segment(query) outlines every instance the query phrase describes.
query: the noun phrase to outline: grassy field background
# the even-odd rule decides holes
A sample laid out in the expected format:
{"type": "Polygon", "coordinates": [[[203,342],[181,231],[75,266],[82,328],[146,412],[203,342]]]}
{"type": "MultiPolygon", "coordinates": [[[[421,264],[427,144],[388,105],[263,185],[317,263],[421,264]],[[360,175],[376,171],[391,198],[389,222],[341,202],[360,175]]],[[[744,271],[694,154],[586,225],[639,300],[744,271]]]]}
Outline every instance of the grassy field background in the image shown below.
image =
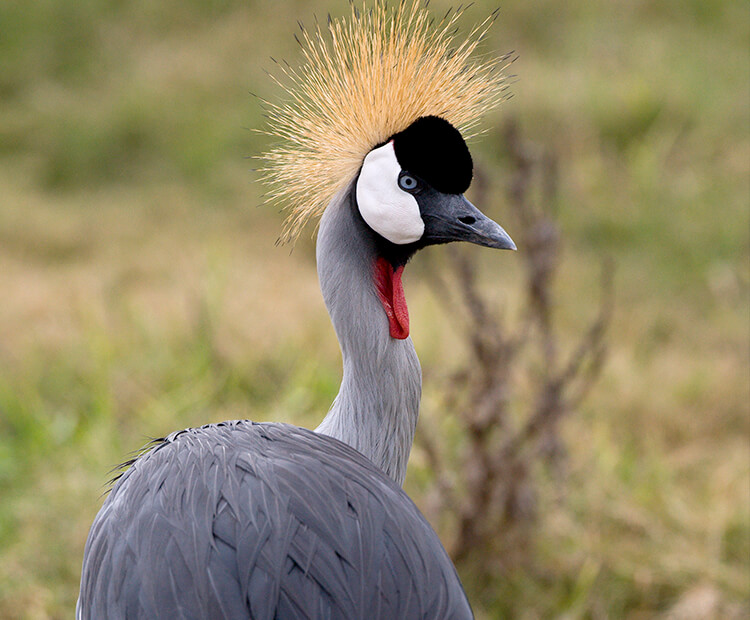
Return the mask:
{"type": "MultiPolygon", "coordinates": [[[[100,505],[109,470],[150,438],[182,427],[233,418],[274,419],[315,426],[337,391],[340,369],[338,348],[317,288],[312,237],[306,232],[294,249],[274,247],[283,216],[262,204],[250,157],[264,148],[262,109],[249,92],[278,97],[265,71],[273,68],[269,55],[296,61],[295,20],[346,12],[346,2],[203,0],[80,0],[9,0],[0,4],[0,618],[68,618],[74,611],[85,536],[100,505]]],[[[526,138],[557,153],[561,164],[559,217],[566,257],[556,289],[561,324],[571,338],[595,310],[599,259],[609,255],[617,263],[616,307],[605,374],[587,402],[563,426],[569,459],[565,483],[552,479],[541,489],[542,519],[534,554],[544,573],[521,571],[505,578],[501,597],[475,603],[479,618],[739,618],[750,610],[750,374],[748,326],[750,202],[750,9],[746,3],[714,0],[522,2],[506,1],[484,51],[516,52],[514,96],[485,121],[486,134],[471,145],[476,157],[496,177],[497,219],[514,233],[503,209],[503,166],[498,127],[515,118],[526,138]]],[[[421,267],[437,249],[416,258],[406,277],[415,341],[426,372],[426,400],[437,387],[428,381],[443,365],[460,363],[460,341],[419,274],[421,267]]],[[[523,275],[513,255],[483,252],[483,281],[511,301],[519,292],[523,275]]],[[[419,504],[421,455],[415,450],[406,488],[419,504]]],[[[495,8],[483,0],[469,9],[466,24],[495,8]]],[[[449,4],[432,0],[436,15],[449,4]]]]}

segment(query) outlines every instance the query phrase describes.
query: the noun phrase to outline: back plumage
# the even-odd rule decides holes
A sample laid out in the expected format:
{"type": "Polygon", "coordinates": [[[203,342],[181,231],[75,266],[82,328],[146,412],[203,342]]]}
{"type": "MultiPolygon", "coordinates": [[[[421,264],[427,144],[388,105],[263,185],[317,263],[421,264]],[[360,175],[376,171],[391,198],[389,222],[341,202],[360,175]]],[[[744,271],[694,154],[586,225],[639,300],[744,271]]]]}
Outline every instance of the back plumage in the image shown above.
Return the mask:
{"type": "Polygon", "coordinates": [[[241,619],[306,618],[468,618],[472,615],[455,571],[435,533],[403,490],[358,452],[336,440],[285,424],[232,421],[181,431],[159,441],[118,479],[93,525],[86,550],[87,558],[79,603],[79,617],[115,620],[129,618],[241,619]]]}

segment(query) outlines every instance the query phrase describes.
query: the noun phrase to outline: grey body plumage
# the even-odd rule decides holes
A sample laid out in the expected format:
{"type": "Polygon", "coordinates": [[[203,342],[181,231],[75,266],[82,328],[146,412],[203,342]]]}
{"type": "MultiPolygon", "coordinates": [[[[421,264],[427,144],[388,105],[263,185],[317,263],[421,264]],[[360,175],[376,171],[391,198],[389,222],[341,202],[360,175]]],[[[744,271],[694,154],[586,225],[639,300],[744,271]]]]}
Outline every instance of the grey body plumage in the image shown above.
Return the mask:
{"type": "Polygon", "coordinates": [[[79,618],[121,620],[136,618],[163,619],[383,618],[471,618],[471,613],[456,573],[435,533],[405,493],[367,459],[342,442],[291,425],[234,421],[181,431],[161,441],[130,467],[114,486],[90,531],[79,603],[79,618]]]}

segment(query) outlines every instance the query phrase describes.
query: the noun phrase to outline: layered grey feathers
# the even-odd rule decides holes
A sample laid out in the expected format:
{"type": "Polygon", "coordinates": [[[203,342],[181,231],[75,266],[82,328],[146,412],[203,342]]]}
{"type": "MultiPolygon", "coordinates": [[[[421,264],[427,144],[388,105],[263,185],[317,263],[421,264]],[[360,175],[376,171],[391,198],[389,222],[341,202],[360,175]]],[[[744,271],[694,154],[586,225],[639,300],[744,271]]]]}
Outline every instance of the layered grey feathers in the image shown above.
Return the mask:
{"type": "Polygon", "coordinates": [[[79,605],[79,618],[122,620],[130,618],[168,619],[377,618],[470,618],[472,614],[454,568],[433,530],[404,492],[367,459],[340,441],[289,425],[235,421],[178,432],[160,442],[131,466],[115,485],[95,521],[87,541],[79,605]]]}

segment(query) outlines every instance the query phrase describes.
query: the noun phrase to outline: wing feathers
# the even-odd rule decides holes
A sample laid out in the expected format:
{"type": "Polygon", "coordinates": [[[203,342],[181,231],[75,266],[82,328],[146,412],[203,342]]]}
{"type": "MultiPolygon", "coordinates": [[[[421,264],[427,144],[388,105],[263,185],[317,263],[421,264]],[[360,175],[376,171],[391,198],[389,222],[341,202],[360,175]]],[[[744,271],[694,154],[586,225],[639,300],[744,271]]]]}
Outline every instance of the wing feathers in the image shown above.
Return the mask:
{"type": "Polygon", "coordinates": [[[471,612],[455,571],[436,535],[404,492],[360,454],[338,441],[293,426],[239,421],[192,429],[168,437],[138,459],[117,482],[92,526],[85,552],[80,599],[81,618],[167,617],[172,618],[297,618],[471,618],[471,612]]]}

